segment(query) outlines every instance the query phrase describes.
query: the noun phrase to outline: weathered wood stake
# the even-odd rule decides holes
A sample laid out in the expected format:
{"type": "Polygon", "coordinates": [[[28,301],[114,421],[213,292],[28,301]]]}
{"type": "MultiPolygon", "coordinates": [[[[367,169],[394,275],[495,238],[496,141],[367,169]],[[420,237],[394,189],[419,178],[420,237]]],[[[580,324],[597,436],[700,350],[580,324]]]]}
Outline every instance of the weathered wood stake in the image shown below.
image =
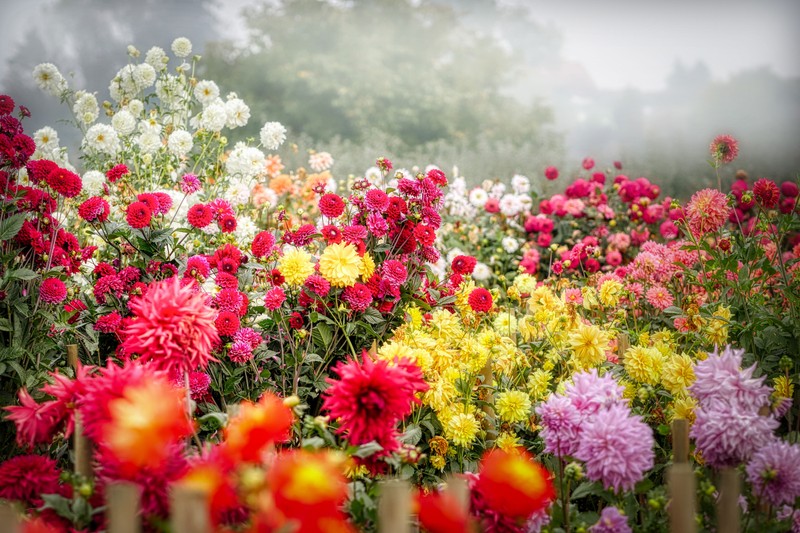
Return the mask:
{"type": "Polygon", "coordinates": [[[124,482],[115,482],[108,485],[106,489],[106,495],[108,526],[108,533],[141,533],[140,501],[141,495],[139,487],[135,484],[124,482]]]}
{"type": "Polygon", "coordinates": [[[201,490],[178,483],[172,486],[170,495],[171,501],[171,513],[170,520],[172,533],[212,533],[212,528],[210,522],[210,518],[207,494],[201,490]]]}
{"type": "Polygon", "coordinates": [[[411,492],[409,484],[402,480],[396,479],[382,482],[381,485],[378,506],[378,533],[411,533],[411,492]]]}
{"type": "MultiPolygon", "coordinates": [[[[76,411],[75,415],[73,437],[74,466],[74,470],[76,474],[89,478],[93,477],[92,458],[92,448],[90,442],[84,434],[80,416],[76,411]]],[[[78,345],[71,344],[67,346],[67,358],[69,365],[74,369],[76,376],[80,365],[78,354],[78,345]]]]}
{"type": "Polygon", "coordinates": [[[671,426],[672,432],[673,464],[674,462],[675,464],[688,462],[689,452],[689,424],[687,419],[673,419],[671,426]]]}
{"type": "Polygon", "coordinates": [[[667,479],[670,500],[669,509],[670,533],[693,533],[697,531],[697,524],[695,518],[696,510],[696,482],[693,469],[688,462],[680,462],[672,465],[668,468],[667,479]]]}
{"type": "Polygon", "coordinates": [[[739,533],[741,526],[741,516],[739,503],[740,487],[740,479],[738,471],[734,468],[728,467],[720,470],[719,497],[717,504],[717,530],[721,533],[739,533]]]}

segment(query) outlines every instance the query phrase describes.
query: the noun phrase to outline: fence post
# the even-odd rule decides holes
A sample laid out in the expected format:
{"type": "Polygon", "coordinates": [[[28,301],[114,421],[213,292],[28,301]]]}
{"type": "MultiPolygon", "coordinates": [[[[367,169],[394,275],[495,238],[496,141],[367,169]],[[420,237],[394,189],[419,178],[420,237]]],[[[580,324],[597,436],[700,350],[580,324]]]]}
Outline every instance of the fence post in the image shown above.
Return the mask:
{"type": "Polygon", "coordinates": [[[717,504],[717,524],[719,533],[738,533],[740,530],[740,509],[739,505],[740,485],[740,479],[738,471],[734,468],[730,467],[726,467],[720,471],[719,498],[717,504]]]}
{"type": "Polygon", "coordinates": [[[621,365],[626,352],[630,349],[630,345],[629,334],[620,332],[617,336],[617,350],[618,360],[621,365]]]}
{"type": "Polygon", "coordinates": [[[482,385],[487,388],[485,390],[484,404],[481,409],[486,416],[482,425],[488,440],[493,440],[497,438],[497,431],[494,422],[495,414],[492,406],[493,402],[493,394],[490,388],[493,384],[493,362],[490,356],[487,360],[481,372],[483,380],[482,385]]]}
{"type": "Polygon", "coordinates": [[[668,509],[671,533],[693,533],[697,531],[697,524],[695,518],[696,482],[693,469],[688,462],[677,462],[668,468],[667,479],[670,501],[668,509]]]}
{"type": "Polygon", "coordinates": [[[458,503],[462,511],[469,514],[470,504],[470,492],[468,484],[464,477],[450,474],[445,478],[446,487],[446,491],[453,496],[458,503]]]}
{"type": "Polygon", "coordinates": [[[395,479],[381,482],[380,494],[378,504],[378,533],[411,533],[411,492],[409,484],[404,480],[395,479]]]}
{"type": "Polygon", "coordinates": [[[141,533],[140,501],[141,495],[139,487],[135,484],[124,482],[113,482],[108,485],[106,489],[107,519],[108,517],[108,533],[141,533]]]}
{"type": "Polygon", "coordinates": [[[0,533],[21,533],[20,518],[14,503],[6,500],[0,500],[0,533]]]}
{"type": "MultiPolygon", "coordinates": [[[[74,469],[76,474],[89,478],[93,477],[92,462],[92,453],[91,444],[84,434],[79,414],[76,409],[74,417],[73,448],[75,458],[74,469]]],[[[74,369],[76,376],[80,365],[78,354],[78,345],[70,343],[67,347],[67,358],[69,365],[74,369]]]]}
{"type": "Polygon", "coordinates": [[[171,501],[171,513],[170,520],[172,533],[212,533],[207,495],[204,491],[178,483],[172,486],[170,495],[171,501]]]}
{"type": "Polygon", "coordinates": [[[676,418],[671,423],[672,433],[673,463],[687,463],[689,454],[689,425],[688,420],[676,418]]]}

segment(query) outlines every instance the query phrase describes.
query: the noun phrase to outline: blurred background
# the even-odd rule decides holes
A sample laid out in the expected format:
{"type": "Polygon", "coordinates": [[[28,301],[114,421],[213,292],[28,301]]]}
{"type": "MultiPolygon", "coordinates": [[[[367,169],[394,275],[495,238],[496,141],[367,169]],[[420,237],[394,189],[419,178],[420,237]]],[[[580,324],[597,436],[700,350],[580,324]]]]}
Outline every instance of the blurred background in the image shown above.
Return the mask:
{"type": "Polygon", "coordinates": [[[658,1],[390,0],[14,0],[3,2],[5,24],[0,43],[0,90],[31,109],[27,131],[51,124],[65,144],[80,142],[77,131],[61,122],[68,118],[68,108],[37,89],[30,74],[37,63],[53,62],[70,81],[71,88],[95,92],[100,100],[108,99],[108,82],[127,61],[126,46],[133,43],[143,54],[153,45],[168,49],[174,37],[187,36],[202,59],[198,77],[216,80],[223,95],[234,90],[252,108],[251,120],[237,135],[255,137],[265,121],[281,121],[291,133],[280,153],[287,163],[305,161],[309,149],[330,152],[335,159],[334,175],[361,174],[380,156],[390,157],[398,168],[433,163],[449,171],[456,164],[467,180],[508,179],[517,172],[538,179],[547,165],[558,165],[563,175],[577,172],[583,157],[593,157],[602,169],[619,160],[630,177],[646,176],[677,197],[716,182],[707,149],[716,134],[730,133],[740,141],[740,158],[723,173],[728,180],[739,167],[755,178],[796,179],[800,165],[800,2],[793,0],[658,1]]]}

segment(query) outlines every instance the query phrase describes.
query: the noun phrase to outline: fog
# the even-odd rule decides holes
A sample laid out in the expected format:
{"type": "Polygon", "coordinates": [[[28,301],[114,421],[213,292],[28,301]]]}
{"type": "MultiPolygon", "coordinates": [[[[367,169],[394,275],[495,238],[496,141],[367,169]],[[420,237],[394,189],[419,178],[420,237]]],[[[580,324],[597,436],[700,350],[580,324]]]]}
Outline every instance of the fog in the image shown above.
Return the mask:
{"type": "Polygon", "coordinates": [[[795,179],[800,168],[800,26],[800,4],[792,0],[672,2],[621,1],[417,0],[409,3],[392,1],[242,0],[228,1],[23,0],[4,3],[7,24],[0,45],[0,89],[28,106],[33,113],[28,129],[54,124],[68,140],[67,109],[35,88],[30,73],[36,64],[49,61],[71,76],[71,87],[94,91],[105,100],[109,80],[126,61],[125,46],[133,44],[143,51],[154,45],[167,49],[175,36],[188,36],[207,63],[203,74],[217,80],[224,91],[238,91],[253,108],[253,129],[268,119],[286,122],[299,145],[330,150],[336,159],[335,173],[362,173],[378,155],[390,155],[404,165],[435,163],[447,168],[456,165],[471,179],[506,178],[515,171],[538,177],[547,163],[572,171],[588,155],[605,166],[620,159],[628,171],[660,180],[675,193],[713,181],[706,162],[708,142],[718,133],[730,133],[740,140],[741,157],[726,175],[741,167],[754,176],[795,179]]]}

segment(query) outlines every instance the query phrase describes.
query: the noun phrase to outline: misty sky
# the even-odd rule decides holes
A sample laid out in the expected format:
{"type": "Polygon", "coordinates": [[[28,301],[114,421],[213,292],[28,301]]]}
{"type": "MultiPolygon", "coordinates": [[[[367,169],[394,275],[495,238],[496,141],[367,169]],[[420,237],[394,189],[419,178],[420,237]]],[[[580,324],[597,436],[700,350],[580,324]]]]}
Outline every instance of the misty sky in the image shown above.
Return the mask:
{"type": "MultiPolygon", "coordinates": [[[[559,31],[563,37],[562,55],[565,60],[581,65],[600,89],[617,89],[629,87],[647,91],[663,89],[666,78],[677,60],[690,64],[701,60],[709,66],[714,77],[723,80],[740,70],[768,64],[778,75],[795,77],[800,76],[800,4],[797,0],[681,0],[659,1],[635,0],[568,0],[559,2],[547,0],[502,0],[509,4],[529,6],[534,19],[559,31]]],[[[54,0],[8,0],[3,2],[4,19],[15,24],[6,24],[0,42],[0,80],[6,72],[8,59],[18,46],[24,46],[26,26],[35,24],[37,13],[54,0]]],[[[219,32],[231,38],[241,35],[244,26],[239,16],[240,7],[254,3],[259,0],[219,0],[219,32]]]]}

